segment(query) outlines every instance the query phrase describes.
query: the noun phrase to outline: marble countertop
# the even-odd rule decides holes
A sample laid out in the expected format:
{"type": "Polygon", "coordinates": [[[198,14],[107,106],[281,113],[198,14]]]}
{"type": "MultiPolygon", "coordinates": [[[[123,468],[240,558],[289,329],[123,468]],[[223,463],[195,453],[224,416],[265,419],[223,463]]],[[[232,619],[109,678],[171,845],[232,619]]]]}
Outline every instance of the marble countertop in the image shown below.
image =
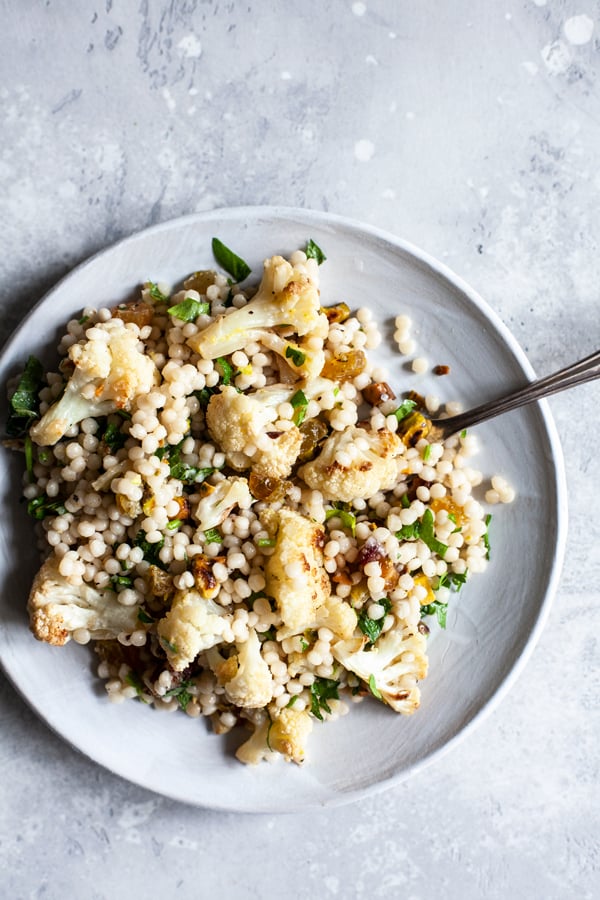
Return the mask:
{"type": "MultiPolygon", "coordinates": [[[[74,265],[123,236],[180,214],[226,206],[272,204],[327,210],[382,227],[423,247],[469,281],[499,313],[541,375],[598,349],[600,326],[600,166],[600,4],[594,0],[453,0],[273,3],[206,0],[128,4],[55,0],[34,4],[5,0],[0,38],[0,208],[3,226],[0,271],[2,343],[39,297],[74,265]]],[[[153,894],[186,898],[461,898],[595,898],[600,880],[600,663],[600,572],[597,456],[599,383],[550,400],[565,454],[570,510],[569,537],[563,574],[546,628],[520,679],[490,717],[440,761],[391,791],[336,809],[280,817],[224,814],[187,807],[129,784],[80,756],[41,723],[0,675],[0,754],[4,797],[0,810],[0,895],[13,900],[116,900],[153,894]]]]}

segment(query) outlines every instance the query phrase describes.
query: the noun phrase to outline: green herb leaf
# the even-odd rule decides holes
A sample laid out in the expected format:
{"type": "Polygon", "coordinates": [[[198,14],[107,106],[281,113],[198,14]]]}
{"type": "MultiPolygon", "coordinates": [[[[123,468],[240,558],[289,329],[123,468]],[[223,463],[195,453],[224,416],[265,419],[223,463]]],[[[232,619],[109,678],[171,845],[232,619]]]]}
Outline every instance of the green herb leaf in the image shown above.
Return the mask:
{"type": "Polygon", "coordinates": [[[224,386],[228,386],[231,382],[234,375],[234,370],[230,363],[222,357],[218,357],[215,362],[221,375],[221,382],[224,386]]]}
{"type": "Polygon", "coordinates": [[[378,699],[383,700],[382,695],[377,686],[374,674],[371,674],[369,678],[368,685],[370,691],[373,696],[378,699]]]}
{"type": "Polygon", "coordinates": [[[139,675],[135,671],[130,671],[125,677],[126,683],[133,687],[136,691],[138,698],[144,702],[149,702],[144,699],[143,694],[146,693],[147,689],[139,675]]]}
{"type": "Polygon", "coordinates": [[[173,306],[168,309],[168,314],[184,322],[194,322],[199,315],[210,313],[210,304],[205,301],[198,301],[192,298],[186,298],[180,303],[173,306]]]}
{"type": "Polygon", "coordinates": [[[402,507],[406,509],[410,507],[410,500],[408,494],[409,493],[405,493],[400,497],[402,507]]]}
{"type": "Polygon", "coordinates": [[[337,517],[341,520],[342,526],[349,529],[353,537],[356,535],[356,515],[351,511],[343,509],[334,508],[326,511],[326,521],[332,518],[337,517]]]}
{"type": "Polygon", "coordinates": [[[489,560],[490,558],[491,550],[489,534],[489,526],[491,522],[492,518],[492,514],[486,514],[485,519],[486,531],[483,536],[483,540],[484,546],[486,550],[486,559],[489,560]]]}
{"type": "Polygon", "coordinates": [[[381,618],[376,620],[369,617],[366,611],[361,611],[358,617],[358,625],[360,629],[367,637],[371,645],[375,643],[381,634],[386,615],[390,612],[392,604],[388,598],[383,598],[376,602],[384,608],[384,614],[381,618]]]}
{"type": "Polygon", "coordinates": [[[435,601],[427,605],[421,606],[421,617],[435,615],[441,628],[446,629],[446,624],[448,604],[436,599],[435,601]]]}
{"type": "Polygon", "coordinates": [[[276,544],[276,538],[259,538],[256,542],[257,546],[262,547],[274,547],[276,544]]]}
{"type": "Polygon", "coordinates": [[[324,253],[318,245],[311,239],[309,239],[306,245],[305,249],[305,253],[308,258],[314,258],[317,262],[320,266],[327,258],[324,253]]]}
{"type": "Polygon", "coordinates": [[[220,533],[217,528],[212,528],[204,531],[205,543],[222,543],[223,541],[222,535],[220,533]]]}
{"type": "Polygon", "coordinates": [[[102,434],[102,439],[104,442],[110,449],[113,455],[124,446],[128,436],[122,432],[120,426],[114,423],[108,423],[103,435],[102,434]]]}
{"type": "Polygon", "coordinates": [[[144,624],[151,624],[155,622],[155,620],[147,611],[140,607],[138,610],[137,616],[138,620],[144,624]]]}
{"type": "Polygon", "coordinates": [[[110,579],[111,583],[114,588],[131,588],[133,584],[131,577],[120,575],[112,575],[110,579]]]}
{"type": "Polygon", "coordinates": [[[292,696],[291,697],[289,701],[286,705],[286,708],[292,708],[298,699],[299,694],[298,696],[297,694],[292,696]]]}
{"type": "Polygon", "coordinates": [[[162,561],[159,556],[160,551],[164,545],[164,538],[154,544],[147,541],[145,532],[141,529],[137,534],[134,540],[134,545],[142,549],[145,561],[166,571],[167,567],[162,561]]]}
{"type": "Polygon", "coordinates": [[[24,446],[26,469],[30,483],[35,482],[33,468],[34,463],[33,456],[33,443],[28,433],[26,434],[24,440],[24,446]]]}
{"type": "Polygon", "coordinates": [[[169,298],[163,294],[157,284],[153,282],[148,282],[147,287],[149,293],[151,298],[156,302],[163,303],[167,302],[169,298]]]}
{"type": "Polygon", "coordinates": [[[443,558],[448,548],[449,547],[435,538],[434,529],[435,520],[432,510],[428,508],[423,515],[421,522],[421,527],[419,537],[428,547],[433,552],[443,558]]]}
{"type": "Polygon", "coordinates": [[[397,420],[399,422],[408,416],[417,405],[415,401],[410,399],[406,399],[393,413],[397,420]]]}
{"type": "Polygon", "coordinates": [[[40,521],[48,516],[65,514],[66,510],[62,500],[53,500],[49,498],[44,494],[27,502],[27,511],[30,516],[36,520],[40,521]]]}
{"type": "Polygon", "coordinates": [[[31,355],[28,359],[23,372],[20,377],[16,387],[10,398],[6,430],[8,437],[20,437],[25,435],[30,425],[39,416],[39,392],[43,383],[43,367],[41,362],[35,357],[31,355]]]}
{"type": "Polygon", "coordinates": [[[290,401],[291,404],[294,409],[293,421],[296,426],[300,426],[304,420],[308,404],[306,396],[302,390],[298,390],[292,397],[290,401]]]}
{"type": "Polygon", "coordinates": [[[165,648],[174,654],[178,654],[178,650],[175,644],[167,640],[164,636],[160,636],[160,642],[163,646],[165,648]]]}
{"type": "Polygon", "coordinates": [[[323,721],[322,709],[331,714],[332,711],[328,703],[329,699],[339,699],[339,682],[332,679],[322,678],[316,678],[310,687],[311,701],[311,711],[315,717],[323,721]]]}
{"type": "Polygon", "coordinates": [[[188,681],[182,681],[179,685],[167,691],[164,696],[167,697],[174,697],[176,698],[181,709],[185,711],[193,696],[188,689],[191,683],[188,681]]]}
{"type": "Polygon", "coordinates": [[[305,362],[306,356],[304,353],[291,345],[287,345],[285,352],[285,359],[291,359],[294,365],[298,367],[302,366],[305,362]]]}
{"type": "Polygon", "coordinates": [[[236,283],[240,283],[246,279],[251,273],[251,269],[245,261],[237,255],[221,241],[215,237],[212,240],[212,249],[215,259],[220,266],[231,275],[236,283]]]}
{"type": "Polygon", "coordinates": [[[213,395],[218,392],[216,388],[205,387],[205,388],[198,390],[193,392],[193,396],[197,398],[200,404],[201,408],[205,410],[213,395]]]}
{"type": "Polygon", "coordinates": [[[431,444],[427,443],[424,449],[422,458],[425,462],[429,460],[431,453],[431,444]]]}
{"type": "Polygon", "coordinates": [[[447,587],[451,590],[458,592],[467,580],[468,574],[467,570],[463,573],[457,573],[449,571],[438,577],[437,585],[433,590],[438,590],[443,587],[447,587]]]}
{"type": "Polygon", "coordinates": [[[167,523],[166,528],[169,531],[175,531],[183,525],[183,520],[177,518],[171,520],[167,523]]]}

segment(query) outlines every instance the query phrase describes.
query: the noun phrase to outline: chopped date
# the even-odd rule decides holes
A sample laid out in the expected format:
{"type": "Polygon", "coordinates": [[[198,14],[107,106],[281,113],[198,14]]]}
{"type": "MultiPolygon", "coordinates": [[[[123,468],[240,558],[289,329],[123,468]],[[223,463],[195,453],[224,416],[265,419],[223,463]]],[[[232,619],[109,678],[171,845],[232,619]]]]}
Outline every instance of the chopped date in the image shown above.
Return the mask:
{"type": "Polygon", "coordinates": [[[365,401],[372,406],[376,406],[389,400],[393,400],[397,397],[387,383],[383,382],[373,382],[365,387],[362,392],[365,401]]]}
{"type": "Polygon", "coordinates": [[[433,369],[433,373],[438,376],[446,375],[450,373],[450,365],[436,365],[433,369]]]}

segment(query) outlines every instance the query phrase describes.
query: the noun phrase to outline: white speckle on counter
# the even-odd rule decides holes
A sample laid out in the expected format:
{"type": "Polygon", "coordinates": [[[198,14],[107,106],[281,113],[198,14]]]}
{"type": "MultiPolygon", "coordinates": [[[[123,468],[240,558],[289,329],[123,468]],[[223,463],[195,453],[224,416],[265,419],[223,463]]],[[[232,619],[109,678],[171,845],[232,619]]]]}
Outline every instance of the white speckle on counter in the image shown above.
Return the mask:
{"type": "Polygon", "coordinates": [[[199,58],[202,53],[202,44],[195,34],[190,34],[185,36],[178,42],[177,46],[184,57],[191,58],[199,58]]]}
{"type": "Polygon", "coordinates": [[[290,72],[286,70],[285,70],[280,73],[280,76],[281,80],[290,80],[292,77],[290,72]]]}
{"type": "Polygon", "coordinates": [[[367,7],[365,3],[361,2],[354,2],[352,5],[352,11],[355,16],[362,17],[366,12],[367,7]]]}
{"type": "Polygon", "coordinates": [[[568,18],[565,22],[563,28],[565,36],[570,43],[574,45],[583,45],[587,43],[591,40],[594,28],[594,22],[589,16],[582,14],[568,18]]]}
{"type": "Polygon", "coordinates": [[[525,61],[520,65],[531,75],[535,75],[538,73],[539,69],[538,65],[532,61],[525,61]]]}
{"type": "Polygon", "coordinates": [[[366,56],[365,61],[368,65],[378,66],[379,64],[378,60],[372,55],[370,54],[366,56]]]}
{"type": "Polygon", "coordinates": [[[533,0],[534,5],[539,6],[537,7],[542,7],[546,5],[547,0],[533,0]]]}
{"type": "Polygon", "coordinates": [[[170,111],[174,111],[176,107],[176,102],[168,88],[163,88],[162,95],[166,103],[167,107],[170,111]]]}
{"type": "Polygon", "coordinates": [[[541,51],[542,58],[550,74],[554,75],[565,74],[571,63],[571,53],[562,41],[558,40],[545,46],[541,51]]]}
{"type": "Polygon", "coordinates": [[[137,828],[151,819],[154,814],[161,803],[160,799],[153,799],[147,801],[127,803],[124,804],[117,822],[120,827],[126,830],[137,828]]]}
{"type": "Polygon", "coordinates": [[[359,139],[354,146],[354,154],[357,160],[363,162],[367,162],[373,157],[375,150],[374,144],[369,139],[359,139]]]}

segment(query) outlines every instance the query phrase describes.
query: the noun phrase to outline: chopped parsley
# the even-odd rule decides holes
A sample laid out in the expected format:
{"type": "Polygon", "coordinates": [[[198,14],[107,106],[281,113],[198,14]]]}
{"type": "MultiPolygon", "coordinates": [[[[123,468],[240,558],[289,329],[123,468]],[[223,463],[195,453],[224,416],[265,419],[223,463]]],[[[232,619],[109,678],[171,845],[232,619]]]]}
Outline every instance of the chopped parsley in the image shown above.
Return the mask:
{"type": "Polygon", "coordinates": [[[220,533],[217,528],[210,528],[204,532],[205,543],[222,543],[223,539],[220,533]]]}
{"type": "Polygon", "coordinates": [[[363,633],[367,636],[370,645],[374,644],[379,637],[382,631],[385,618],[391,609],[391,602],[387,597],[377,601],[377,603],[384,608],[384,615],[379,619],[373,619],[369,617],[366,611],[361,611],[358,617],[358,626],[363,633]]]}
{"type": "Polygon", "coordinates": [[[167,458],[170,469],[170,475],[184,484],[192,484],[202,482],[211,474],[217,470],[213,467],[202,468],[190,465],[181,460],[182,447],[185,440],[185,437],[178,445],[167,445],[157,450],[155,454],[159,459],[167,458]]]}
{"type": "Polygon", "coordinates": [[[221,384],[225,386],[229,386],[234,376],[234,370],[230,363],[224,357],[218,357],[215,362],[218,370],[221,376],[221,384]]]}
{"type": "Polygon", "coordinates": [[[383,700],[382,695],[377,686],[374,674],[370,674],[368,682],[368,686],[371,693],[376,699],[383,700]]]}
{"type": "Polygon", "coordinates": [[[412,540],[421,539],[431,551],[443,558],[449,546],[436,539],[434,531],[434,516],[432,510],[427,508],[422,518],[413,524],[404,526],[396,533],[396,537],[400,540],[412,540]]]}
{"type": "Polygon", "coordinates": [[[36,520],[40,521],[48,516],[65,514],[66,510],[62,500],[53,500],[44,494],[27,502],[27,511],[30,516],[36,520]]]}
{"type": "Polygon", "coordinates": [[[156,283],[152,282],[148,282],[147,287],[149,293],[151,298],[156,302],[161,303],[165,303],[168,301],[168,297],[164,294],[162,292],[156,283]]]}
{"type": "Polygon", "coordinates": [[[285,359],[291,359],[293,363],[297,368],[301,366],[305,363],[306,356],[303,352],[296,348],[291,345],[287,345],[285,352],[285,359]]]}
{"type": "Polygon", "coordinates": [[[193,696],[188,689],[191,683],[188,681],[182,681],[179,685],[167,691],[164,696],[167,697],[172,697],[176,698],[181,709],[185,711],[193,696]]]}
{"type": "Polygon", "coordinates": [[[110,581],[115,589],[120,588],[124,589],[127,588],[131,588],[133,585],[133,581],[129,576],[119,575],[111,575],[110,581]]]}
{"type": "Polygon", "coordinates": [[[457,573],[449,571],[440,576],[439,576],[435,590],[439,590],[440,588],[445,587],[458,592],[462,586],[466,583],[468,575],[467,570],[463,573],[457,573]]]}
{"type": "Polygon", "coordinates": [[[168,314],[184,322],[194,322],[199,315],[209,313],[210,311],[210,304],[205,301],[199,301],[192,298],[186,298],[180,303],[173,306],[168,309],[168,314]]]}
{"type": "Polygon", "coordinates": [[[327,258],[321,248],[311,239],[309,239],[306,245],[305,249],[305,253],[308,258],[312,258],[316,260],[318,265],[321,265],[327,258]]]}
{"type": "Polygon", "coordinates": [[[175,644],[167,640],[164,636],[160,636],[160,641],[164,648],[174,654],[178,654],[178,650],[175,644]]]}
{"type": "Polygon", "coordinates": [[[140,547],[143,552],[143,557],[145,561],[166,571],[167,567],[162,561],[159,555],[160,551],[164,545],[164,538],[154,544],[147,541],[145,532],[141,529],[137,534],[134,540],[134,546],[140,547]]]}
{"type": "Polygon", "coordinates": [[[26,469],[30,483],[34,482],[34,477],[33,466],[34,462],[33,457],[33,443],[29,435],[27,434],[24,439],[24,446],[26,469]]]}
{"type": "Polygon", "coordinates": [[[251,274],[251,269],[246,262],[225,245],[221,240],[213,236],[212,243],[212,249],[215,259],[220,266],[231,275],[235,283],[239,283],[245,280],[251,274]]]}
{"type": "Polygon", "coordinates": [[[492,519],[492,515],[488,513],[485,517],[486,530],[483,536],[483,540],[484,546],[486,550],[486,559],[489,560],[491,551],[490,541],[489,534],[489,526],[492,519]]]}
{"type": "Polygon", "coordinates": [[[429,460],[431,453],[431,444],[427,443],[424,449],[422,458],[425,462],[429,460]]]}
{"type": "Polygon", "coordinates": [[[298,699],[298,695],[292,695],[288,703],[286,704],[286,708],[292,708],[298,699]]]}
{"type": "Polygon", "coordinates": [[[23,371],[19,378],[16,388],[10,398],[6,430],[8,437],[21,437],[26,434],[31,424],[39,415],[39,391],[43,383],[43,365],[36,357],[30,355],[23,371]]]}
{"type": "Polygon", "coordinates": [[[102,440],[110,449],[113,455],[120,449],[123,447],[127,439],[127,435],[122,432],[120,426],[114,423],[108,423],[103,435],[102,436],[102,440]]]}
{"type": "Polygon", "coordinates": [[[306,396],[302,390],[298,390],[292,397],[290,401],[291,404],[294,409],[293,421],[296,426],[300,426],[305,418],[308,402],[306,396]]]}
{"type": "Polygon", "coordinates": [[[399,423],[401,421],[405,418],[410,414],[417,405],[415,401],[410,399],[406,399],[393,413],[399,423]]]}
{"type": "Polygon", "coordinates": [[[259,538],[256,542],[257,546],[262,547],[274,547],[276,544],[276,538],[259,538]]]}
{"type": "Polygon", "coordinates": [[[446,627],[447,612],[448,608],[448,603],[436,599],[432,603],[422,606],[421,607],[421,617],[435,615],[441,628],[445,629],[446,627]]]}
{"type": "Polygon", "coordinates": [[[311,712],[317,718],[323,721],[322,710],[330,714],[332,713],[328,701],[332,699],[339,699],[339,684],[336,680],[324,678],[316,678],[310,687],[311,701],[311,712]]]}
{"type": "Polygon", "coordinates": [[[135,671],[130,671],[125,677],[125,681],[132,687],[134,688],[139,699],[143,702],[147,702],[144,698],[143,694],[146,692],[146,688],[140,676],[135,671]]]}
{"type": "Polygon", "coordinates": [[[183,519],[176,518],[171,520],[167,523],[166,528],[169,531],[176,531],[183,523],[183,519]]]}
{"type": "Polygon", "coordinates": [[[138,610],[137,616],[138,620],[144,624],[150,624],[154,623],[155,619],[145,610],[141,606],[138,610]]]}
{"type": "Polygon", "coordinates": [[[356,534],[356,516],[352,511],[335,507],[335,508],[326,511],[325,521],[335,517],[339,518],[343,527],[349,529],[354,538],[356,534]]]}

